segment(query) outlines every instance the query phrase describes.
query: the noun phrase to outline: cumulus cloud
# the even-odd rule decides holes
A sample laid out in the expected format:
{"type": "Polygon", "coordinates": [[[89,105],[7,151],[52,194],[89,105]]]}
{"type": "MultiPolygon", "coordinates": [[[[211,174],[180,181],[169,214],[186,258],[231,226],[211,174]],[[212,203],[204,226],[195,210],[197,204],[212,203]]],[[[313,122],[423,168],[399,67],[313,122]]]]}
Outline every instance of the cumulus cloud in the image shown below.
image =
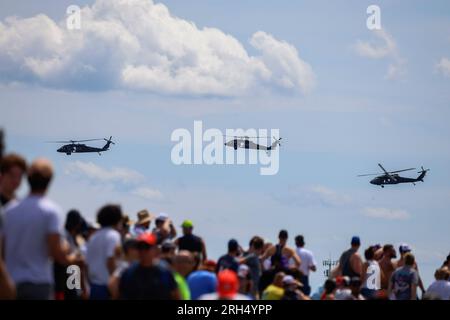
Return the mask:
{"type": "Polygon", "coordinates": [[[126,168],[118,167],[114,167],[108,170],[97,165],[91,162],[75,161],[67,165],[65,170],[66,174],[74,174],[79,176],[81,175],[87,178],[101,182],[121,182],[127,184],[136,184],[141,182],[145,179],[143,175],[136,171],[126,168]]]}
{"type": "Polygon", "coordinates": [[[297,187],[291,188],[286,192],[281,195],[275,197],[276,200],[284,204],[290,205],[301,206],[315,206],[336,207],[340,207],[351,203],[352,201],[351,197],[345,194],[336,191],[328,187],[320,185],[315,186],[307,187],[297,187]]]}
{"type": "Polygon", "coordinates": [[[391,79],[399,77],[405,73],[405,66],[406,62],[405,59],[401,57],[395,40],[392,35],[383,29],[371,31],[379,41],[366,41],[358,40],[354,47],[355,52],[360,56],[372,59],[390,59],[391,62],[388,66],[386,78],[391,79]]]}
{"type": "Polygon", "coordinates": [[[450,59],[443,57],[440,61],[436,66],[436,69],[445,76],[450,77],[450,59]]]}
{"type": "Polygon", "coordinates": [[[410,218],[410,217],[409,213],[405,210],[399,209],[379,208],[367,207],[363,209],[363,214],[368,217],[377,219],[394,220],[406,220],[410,218]]]}
{"type": "Polygon", "coordinates": [[[278,40],[268,33],[258,31],[251,38],[250,43],[258,53],[252,57],[237,39],[215,28],[198,28],[194,23],[172,15],[166,6],[149,0],[98,0],[92,5],[81,9],[81,30],[67,30],[65,19],[57,22],[42,14],[24,19],[10,17],[0,24],[0,81],[4,83],[19,82],[32,83],[55,88],[97,90],[124,89],[141,90],[163,94],[232,96],[247,94],[256,88],[275,88],[306,93],[314,87],[315,75],[310,65],[301,59],[296,48],[286,42],[278,40]]]}
{"type": "Polygon", "coordinates": [[[161,200],[163,199],[163,195],[159,190],[150,188],[148,187],[141,187],[134,189],[131,193],[134,195],[141,197],[145,199],[154,200],[161,200]]]}
{"type": "Polygon", "coordinates": [[[145,185],[145,176],[134,170],[122,167],[103,168],[91,162],[75,161],[66,165],[65,170],[65,174],[75,176],[82,179],[86,179],[94,185],[99,185],[108,187],[112,190],[129,193],[131,195],[139,197],[148,200],[152,200],[156,201],[163,200],[164,196],[162,192],[154,188],[149,187],[145,185]]]}

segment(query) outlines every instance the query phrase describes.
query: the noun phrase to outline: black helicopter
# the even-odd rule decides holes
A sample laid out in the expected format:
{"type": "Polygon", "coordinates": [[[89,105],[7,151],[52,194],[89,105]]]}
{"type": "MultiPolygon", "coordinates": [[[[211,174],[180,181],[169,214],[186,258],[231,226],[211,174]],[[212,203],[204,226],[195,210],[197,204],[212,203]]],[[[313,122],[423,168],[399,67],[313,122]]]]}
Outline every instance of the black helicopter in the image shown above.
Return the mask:
{"type": "Polygon", "coordinates": [[[417,173],[421,174],[416,178],[408,178],[399,176],[398,173],[406,171],[414,170],[417,168],[412,168],[394,171],[390,172],[386,171],[382,165],[378,163],[378,165],[384,172],[384,174],[370,174],[358,175],[358,177],[368,176],[375,175],[379,175],[370,181],[370,183],[376,185],[380,185],[383,189],[385,185],[391,184],[408,183],[412,183],[415,185],[416,182],[423,182],[423,180],[429,170],[430,169],[424,169],[422,165],[421,169],[423,169],[417,173]]]}
{"type": "Polygon", "coordinates": [[[64,153],[67,155],[71,155],[73,153],[91,153],[95,152],[101,154],[101,152],[108,151],[111,144],[116,144],[112,140],[112,136],[108,139],[97,139],[79,140],[57,141],[52,141],[49,143],[69,143],[57,149],[57,152],[64,153]],[[100,140],[105,140],[106,144],[101,148],[88,146],[79,142],[98,141],[100,140]]]}
{"type": "MultiPolygon", "coordinates": [[[[269,152],[276,149],[277,146],[281,146],[281,142],[282,138],[277,139],[276,137],[272,137],[275,141],[269,146],[263,145],[261,145],[250,140],[251,139],[266,138],[268,137],[258,137],[238,136],[231,136],[233,139],[223,144],[226,146],[231,147],[233,147],[235,151],[239,148],[247,149],[262,150],[269,152]]],[[[226,136],[224,137],[228,137],[230,136],[226,136]]]]}

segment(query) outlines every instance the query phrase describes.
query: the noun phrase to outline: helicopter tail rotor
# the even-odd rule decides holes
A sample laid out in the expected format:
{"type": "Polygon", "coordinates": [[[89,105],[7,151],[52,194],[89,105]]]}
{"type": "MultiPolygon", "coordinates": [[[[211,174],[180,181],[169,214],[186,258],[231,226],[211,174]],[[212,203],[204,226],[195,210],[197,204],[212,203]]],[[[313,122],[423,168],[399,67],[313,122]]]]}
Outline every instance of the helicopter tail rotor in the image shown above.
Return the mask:
{"type": "Polygon", "coordinates": [[[115,142],[112,141],[112,137],[111,135],[109,139],[104,138],[104,139],[107,143],[111,143],[111,144],[115,145],[115,142]]]}

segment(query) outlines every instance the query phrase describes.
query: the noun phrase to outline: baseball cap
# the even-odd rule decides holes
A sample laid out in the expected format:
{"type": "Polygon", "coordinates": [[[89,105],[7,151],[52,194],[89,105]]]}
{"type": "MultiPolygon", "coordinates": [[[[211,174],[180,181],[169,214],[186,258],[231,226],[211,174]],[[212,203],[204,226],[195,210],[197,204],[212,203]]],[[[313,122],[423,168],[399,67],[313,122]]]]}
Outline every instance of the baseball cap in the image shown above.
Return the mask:
{"type": "Polygon", "coordinates": [[[167,220],[169,217],[170,216],[166,213],[162,212],[157,216],[156,220],[163,221],[167,220]]]}
{"type": "Polygon", "coordinates": [[[184,220],[181,226],[184,228],[193,228],[193,226],[194,226],[192,221],[190,220],[184,220]]]}
{"type": "Polygon", "coordinates": [[[243,264],[242,263],[239,267],[238,272],[238,277],[242,278],[246,278],[248,276],[249,272],[249,267],[247,265],[243,264]]]}
{"type": "Polygon", "coordinates": [[[412,251],[410,246],[408,244],[404,243],[400,245],[399,248],[400,253],[405,253],[410,252],[412,251]]]}
{"type": "Polygon", "coordinates": [[[137,243],[144,243],[148,245],[152,246],[156,245],[156,238],[155,234],[148,232],[144,232],[139,235],[136,240],[139,242],[137,243]]]}
{"type": "Polygon", "coordinates": [[[294,284],[299,286],[303,286],[300,282],[295,279],[292,275],[285,275],[282,280],[283,284],[290,285],[294,284]]]}
{"type": "Polygon", "coordinates": [[[229,240],[228,245],[228,250],[230,251],[234,251],[238,250],[239,246],[238,241],[234,239],[230,239],[232,240],[229,240]]]}
{"type": "Polygon", "coordinates": [[[175,243],[172,241],[168,239],[167,239],[163,241],[161,245],[161,248],[163,251],[168,250],[175,249],[176,247],[175,243]]]}
{"type": "Polygon", "coordinates": [[[231,270],[227,269],[220,272],[219,273],[217,277],[218,282],[217,287],[217,291],[219,295],[219,297],[228,298],[233,298],[236,294],[238,292],[239,286],[239,281],[237,276],[235,272],[231,270]]]}
{"type": "Polygon", "coordinates": [[[360,239],[359,236],[353,236],[351,240],[351,244],[354,245],[360,245],[361,241],[360,243],[360,239]]]}
{"type": "Polygon", "coordinates": [[[217,265],[216,261],[212,260],[207,260],[203,262],[202,269],[205,270],[213,272],[215,271],[217,265]]]}

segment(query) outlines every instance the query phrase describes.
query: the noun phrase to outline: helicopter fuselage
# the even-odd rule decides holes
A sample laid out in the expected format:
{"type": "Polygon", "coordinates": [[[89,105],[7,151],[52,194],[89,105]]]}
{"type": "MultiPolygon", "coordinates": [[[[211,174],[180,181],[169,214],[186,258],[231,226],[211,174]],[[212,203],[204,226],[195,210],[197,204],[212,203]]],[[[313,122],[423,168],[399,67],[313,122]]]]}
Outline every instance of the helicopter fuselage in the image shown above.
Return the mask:
{"type": "Polygon", "coordinates": [[[247,149],[264,150],[270,150],[273,148],[270,146],[266,146],[258,144],[246,139],[233,139],[224,144],[226,146],[234,148],[236,150],[239,148],[247,149]]]}
{"type": "Polygon", "coordinates": [[[91,147],[84,144],[68,144],[58,148],[56,152],[65,153],[69,155],[73,153],[81,153],[102,152],[108,150],[104,148],[91,147]]]}
{"type": "Polygon", "coordinates": [[[391,177],[387,175],[382,175],[384,176],[379,176],[371,180],[370,183],[374,185],[379,185],[383,187],[385,185],[393,185],[403,183],[410,183],[423,182],[423,176],[421,179],[420,177],[416,178],[410,178],[402,177],[398,175],[392,175],[391,177]]]}

